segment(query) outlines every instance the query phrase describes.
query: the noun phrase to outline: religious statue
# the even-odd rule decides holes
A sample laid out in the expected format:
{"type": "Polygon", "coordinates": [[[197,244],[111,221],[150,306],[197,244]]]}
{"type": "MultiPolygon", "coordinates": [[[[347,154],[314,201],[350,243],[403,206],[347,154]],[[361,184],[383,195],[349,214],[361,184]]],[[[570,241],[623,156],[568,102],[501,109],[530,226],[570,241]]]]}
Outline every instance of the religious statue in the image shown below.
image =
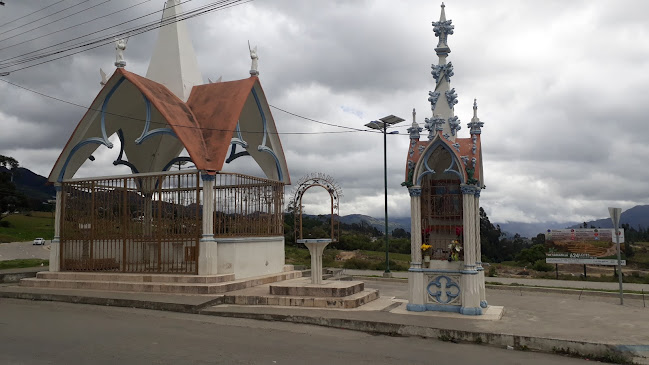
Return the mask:
{"type": "Polygon", "coordinates": [[[255,46],[254,49],[250,49],[250,44],[248,41],[249,45],[249,48],[251,60],[252,60],[251,67],[250,71],[249,71],[251,76],[259,76],[258,65],[257,46],[255,46]]]}
{"type": "Polygon", "coordinates": [[[125,67],[126,63],[124,59],[124,51],[126,48],[127,40],[123,39],[119,39],[115,41],[116,57],[115,67],[121,68],[125,67]]]}

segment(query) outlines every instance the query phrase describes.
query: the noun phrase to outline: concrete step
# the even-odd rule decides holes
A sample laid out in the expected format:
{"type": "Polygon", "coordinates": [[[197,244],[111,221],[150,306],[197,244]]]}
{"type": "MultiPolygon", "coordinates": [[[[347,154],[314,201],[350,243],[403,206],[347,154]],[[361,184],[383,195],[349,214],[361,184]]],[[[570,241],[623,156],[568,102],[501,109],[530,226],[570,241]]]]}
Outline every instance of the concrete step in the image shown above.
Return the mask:
{"type": "Polygon", "coordinates": [[[318,297],[346,297],[355,294],[364,290],[364,283],[360,281],[325,281],[321,284],[312,284],[309,278],[297,281],[287,281],[279,283],[270,284],[270,294],[274,295],[291,296],[318,297]]]}
{"type": "Polygon", "coordinates": [[[322,308],[345,308],[347,309],[356,308],[372,301],[379,297],[379,291],[375,289],[366,289],[362,291],[345,297],[314,297],[298,296],[262,295],[251,295],[239,294],[235,295],[225,294],[223,300],[223,304],[242,305],[266,305],[307,307],[322,308]]]}
{"type": "Polygon", "coordinates": [[[80,272],[40,272],[35,276],[39,279],[59,280],[80,281],[96,281],[119,282],[159,283],[194,283],[198,284],[211,283],[219,283],[235,280],[235,274],[213,275],[202,276],[198,275],[151,274],[112,273],[80,272]]]}
{"type": "Polygon", "coordinates": [[[64,279],[38,278],[23,279],[20,283],[21,286],[43,288],[96,290],[156,293],[197,294],[219,294],[231,291],[244,289],[255,286],[272,283],[279,281],[292,279],[301,277],[301,271],[289,271],[281,273],[225,282],[207,283],[160,282],[128,281],[84,280],[69,278],[64,279]]]}

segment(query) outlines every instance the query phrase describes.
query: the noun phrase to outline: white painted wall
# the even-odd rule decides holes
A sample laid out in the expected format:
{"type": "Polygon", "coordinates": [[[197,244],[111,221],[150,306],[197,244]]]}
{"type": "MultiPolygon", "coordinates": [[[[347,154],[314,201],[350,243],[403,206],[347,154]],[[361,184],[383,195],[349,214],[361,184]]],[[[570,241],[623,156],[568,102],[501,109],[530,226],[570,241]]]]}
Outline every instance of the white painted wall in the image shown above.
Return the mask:
{"type": "Polygon", "coordinates": [[[217,238],[216,237],[218,253],[217,255],[218,261],[218,273],[223,274],[234,273],[236,279],[241,279],[251,277],[283,272],[285,262],[284,241],[284,236],[278,237],[217,238]]]}

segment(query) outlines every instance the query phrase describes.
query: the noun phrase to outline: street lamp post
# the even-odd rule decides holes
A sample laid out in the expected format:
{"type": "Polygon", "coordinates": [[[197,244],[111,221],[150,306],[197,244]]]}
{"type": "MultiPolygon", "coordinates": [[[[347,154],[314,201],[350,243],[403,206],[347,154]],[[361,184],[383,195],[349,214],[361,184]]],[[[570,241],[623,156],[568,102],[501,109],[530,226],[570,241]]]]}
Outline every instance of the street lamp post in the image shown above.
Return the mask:
{"type": "MultiPolygon", "coordinates": [[[[389,115],[377,121],[372,121],[364,126],[374,129],[381,130],[384,138],[384,191],[385,223],[385,253],[386,269],[383,275],[390,278],[391,274],[389,267],[389,241],[388,237],[389,233],[388,228],[388,205],[387,182],[387,137],[387,127],[404,121],[404,119],[397,117],[393,115],[389,115]]],[[[399,132],[397,131],[389,133],[392,134],[396,134],[399,132]]]]}

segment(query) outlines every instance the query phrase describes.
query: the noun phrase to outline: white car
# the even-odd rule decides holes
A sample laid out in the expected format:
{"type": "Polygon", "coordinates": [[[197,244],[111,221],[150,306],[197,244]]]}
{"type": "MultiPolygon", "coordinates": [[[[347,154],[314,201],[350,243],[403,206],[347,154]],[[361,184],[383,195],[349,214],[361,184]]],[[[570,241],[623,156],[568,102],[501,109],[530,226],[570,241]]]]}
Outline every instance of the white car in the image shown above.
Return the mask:
{"type": "Polygon", "coordinates": [[[42,238],[36,238],[35,240],[34,238],[33,245],[45,245],[45,240],[42,238]]]}

